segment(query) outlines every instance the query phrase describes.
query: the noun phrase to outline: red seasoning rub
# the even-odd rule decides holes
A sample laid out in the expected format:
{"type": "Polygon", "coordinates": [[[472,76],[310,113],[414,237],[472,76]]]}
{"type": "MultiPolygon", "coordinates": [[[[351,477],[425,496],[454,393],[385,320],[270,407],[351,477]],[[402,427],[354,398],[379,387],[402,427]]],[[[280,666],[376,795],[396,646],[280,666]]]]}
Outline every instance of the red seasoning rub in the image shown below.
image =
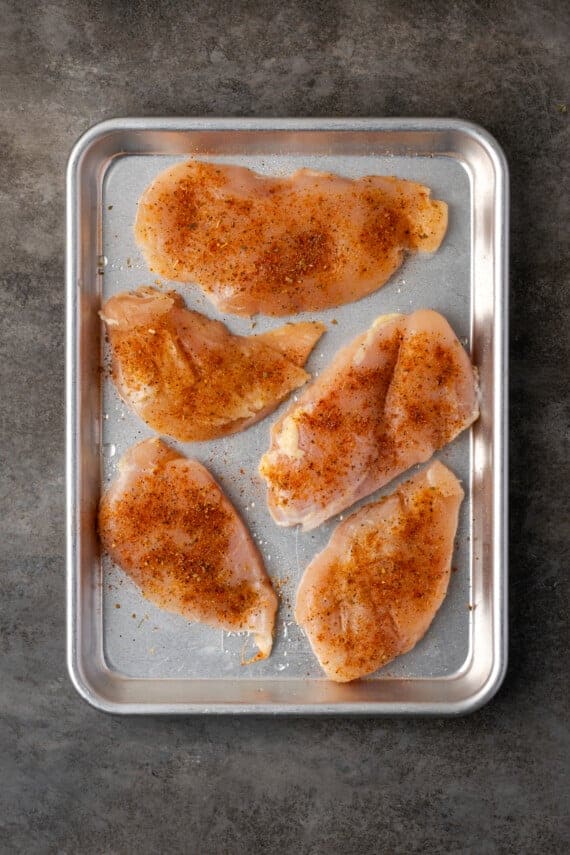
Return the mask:
{"type": "Polygon", "coordinates": [[[382,286],[400,266],[407,251],[433,252],[439,247],[447,229],[447,204],[431,199],[428,187],[398,178],[373,176],[355,179],[304,169],[283,177],[263,176],[242,167],[192,161],[166,169],[153,182],[140,199],[134,234],[152,271],[172,280],[199,285],[218,309],[240,315],[262,314],[280,316],[338,306],[358,299],[382,286]]]}
{"type": "Polygon", "coordinates": [[[433,311],[421,310],[410,315],[388,315],[379,317],[371,327],[339,352],[331,364],[271,428],[271,448],[261,459],[260,472],[267,482],[269,510],[277,524],[287,526],[301,524],[304,530],[312,529],[387,483],[413,465],[425,461],[472,423],[478,416],[475,373],[467,355],[445,318],[433,311]]]}
{"type": "Polygon", "coordinates": [[[147,287],[131,293],[119,294],[108,301],[101,312],[112,349],[113,379],[121,397],[149,425],[157,431],[183,441],[207,440],[243,430],[272,412],[289,393],[305,383],[311,377],[302,367],[325,328],[323,324],[312,322],[289,324],[267,333],[255,336],[234,336],[222,323],[185,308],[182,298],[175,291],[163,292],[147,287]]]}
{"type": "Polygon", "coordinates": [[[255,659],[266,658],[271,651],[277,599],[258,552],[240,518],[213,478],[202,465],[175,452],[159,439],[148,439],[131,448],[120,461],[118,475],[101,501],[99,512],[99,531],[103,546],[113,559],[141,589],[145,597],[163,609],[181,614],[186,618],[226,630],[253,633],[259,652],[255,659]]]}
{"type": "Polygon", "coordinates": [[[297,594],[295,617],[305,631],[322,668],[330,679],[340,682],[350,681],[372,673],[398,656],[411,650],[427,631],[447,592],[459,510],[464,494],[459,482],[452,472],[437,461],[386,497],[362,508],[338,526],[326,548],[312,560],[302,579],[297,594]]]}

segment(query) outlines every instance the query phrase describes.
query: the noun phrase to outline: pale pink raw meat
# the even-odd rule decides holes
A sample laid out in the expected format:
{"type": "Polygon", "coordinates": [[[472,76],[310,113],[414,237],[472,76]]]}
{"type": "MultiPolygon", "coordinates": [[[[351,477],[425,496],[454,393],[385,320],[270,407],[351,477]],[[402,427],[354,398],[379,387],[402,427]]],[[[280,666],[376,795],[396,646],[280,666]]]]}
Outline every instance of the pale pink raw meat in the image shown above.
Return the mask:
{"type": "Polygon", "coordinates": [[[253,336],[233,335],[223,323],[186,308],[179,294],[146,287],[133,292],[120,294],[109,299],[101,312],[112,349],[113,379],[121,397],[152,428],[182,441],[208,440],[243,430],[271,413],[290,392],[305,383],[310,377],[303,366],[316,342],[324,332],[324,325],[316,322],[291,323],[266,333],[253,336]]]}
{"type": "Polygon", "coordinates": [[[411,650],[427,631],[447,592],[459,510],[464,494],[459,482],[451,471],[437,460],[399,487],[394,493],[364,507],[339,524],[326,547],[307,567],[297,593],[295,617],[305,631],[320,665],[330,679],[340,682],[350,681],[372,673],[398,656],[411,650]]]}
{"type": "Polygon", "coordinates": [[[260,471],[267,483],[269,509],[276,523],[285,526],[301,524],[304,530],[311,529],[375,491],[415,464],[428,460],[436,450],[447,444],[478,417],[478,409],[475,372],[465,351],[445,318],[432,310],[421,310],[409,315],[389,315],[378,318],[371,327],[339,352],[329,367],[305,390],[272,427],[270,450],[261,458],[260,471]]]}
{"type": "Polygon", "coordinates": [[[431,199],[428,187],[395,177],[368,176],[356,179],[305,169],[280,177],[263,176],[243,167],[192,160],[170,167],[157,176],[140,198],[134,233],[151,270],[169,279],[198,285],[219,310],[240,315],[262,314],[280,316],[342,305],[360,298],[382,286],[401,265],[407,252],[433,252],[440,246],[447,228],[447,204],[431,199]]]}
{"type": "Polygon", "coordinates": [[[253,659],[266,658],[271,651],[277,599],[261,558],[246,528],[227,498],[204,466],[177,453],[159,439],[144,440],[130,449],[120,460],[118,474],[101,500],[99,512],[99,532],[103,546],[113,559],[133,580],[148,599],[164,609],[181,614],[190,621],[197,621],[226,630],[253,633],[259,652],[253,659]]]}

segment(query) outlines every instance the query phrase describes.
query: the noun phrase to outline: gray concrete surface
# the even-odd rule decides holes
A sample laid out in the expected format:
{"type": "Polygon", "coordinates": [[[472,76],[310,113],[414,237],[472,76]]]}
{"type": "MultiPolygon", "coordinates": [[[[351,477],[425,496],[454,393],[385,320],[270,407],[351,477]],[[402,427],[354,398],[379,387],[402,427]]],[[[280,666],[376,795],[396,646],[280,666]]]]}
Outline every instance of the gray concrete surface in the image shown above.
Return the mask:
{"type": "Polygon", "coordinates": [[[0,370],[2,375],[0,633],[0,851],[8,853],[459,853],[559,853],[568,852],[568,643],[568,455],[569,143],[568,5],[562,0],[506,2],[321,2],[149,2],[0,0],[0,370]],[[505,147],[512,173],[511,408],[511,643],[509,676],[494,702],[469,718],[453,720],[119,719],[96,713],[74,694],[64,667],[63,404],[63,342],[64,166],[74,138],[99,119],[121,115],[426,115],[466,117],[487,127],[505,147]]]}

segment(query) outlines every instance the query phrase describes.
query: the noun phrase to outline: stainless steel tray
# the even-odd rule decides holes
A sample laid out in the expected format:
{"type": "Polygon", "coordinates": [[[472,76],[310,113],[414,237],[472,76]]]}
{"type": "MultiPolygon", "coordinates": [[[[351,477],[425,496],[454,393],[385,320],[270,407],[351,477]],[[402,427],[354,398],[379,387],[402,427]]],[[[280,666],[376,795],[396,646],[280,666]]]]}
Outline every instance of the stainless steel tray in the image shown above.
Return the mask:
{"type": "MultiPolygon", "coordinates": [[[[485,703],[499,687],[506,668],[506,610],[507,576],[506,527],[507,168],[500,148],[484,130],[463,121],[410,119],[310,120],[127,119],[104,122],[89,130],[74,147],[68,169],[67,344],[67,478],[68,666],[73,683],[84,698],[103,711],[131,713],[465,713],[485,703]],[[308,534],[278,528],[270,521],[256,467],[267,444],[271,417],[243,434],[213,442],[179,446],[209,467],[237,506],[259,543],[271,575],[280,580],[283,596],[273,654],[267,661],[241,666],[242,638],[194,624],[154,608],[119,570],[100,557],[95,530],[97,498],[125,448],[152,433],[121,404],[109,381],[100,379],[105,346],[97,310],[110,294],[154,282],[135,245],[132,226],[138,197],[151,178],[172,162],[190,155],[246,165],[267,173],[286,173],[302,165],[349,175],[394,174],[423,182],[450,205],[450,225],[444,244],[433,257],[411,257],[384,288],[357,303],[311,316],[323,319],[329,330],[311,357],[310,368],[315,374],[340,346],[382,313],[431,307],[443,312],[471,350],[480,373],[481,417],[475,427],[438,455],[462,478],[466,490],[449,593],[428,634],[415,649],[368,680],[339,686],[325,679],[292,616],[293,595],[304,566],[327,541],[336,519],[308,534]]],[[[216,315],[197,289],[180,287],[189,306],[216,315]]],[[[249,320],[222,316],[233,332],[248,333],[253,327],[249,320]]],[[[257,318],[256,333],[280,322],[257,318]]]]}

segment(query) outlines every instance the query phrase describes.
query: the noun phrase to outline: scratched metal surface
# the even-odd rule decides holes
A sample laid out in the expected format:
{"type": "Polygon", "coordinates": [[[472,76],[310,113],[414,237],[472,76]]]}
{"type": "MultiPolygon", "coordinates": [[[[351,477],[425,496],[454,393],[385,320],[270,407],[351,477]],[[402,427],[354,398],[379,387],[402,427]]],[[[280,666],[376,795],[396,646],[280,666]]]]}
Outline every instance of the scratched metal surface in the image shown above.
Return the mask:
{"type": "MultiPolygon", "coordinates": [[[[191,308],[223,321],[235,333],[252,334],[266,331],[292,319],[312,318],[324,321],[328,329],[308,361],[308,369],[315,377],[339,349],[381,314],[431,307],[445,315],[468,350],[472,349],[475,321],[473,246],[473,183],[477,178],[468,158],[430,152],[428,157],[412,151],[403,156],[375,146],[351,146],[351,134],[346,134],[343,144],[315,150],[299,142],[299,151],[277,152],[256,142],[254,153],[231,142],[205,146],[188,144],[186,155],[161,154],[160,134],[153,144],[154,154],[128,153],[106,159],[99,170],[96,211],[99,239],[92,309],[112,295],[141,285],[161,283],[177,289],[191,308]],[[449,229],[438,253],[409,257],[387,285],[361,301],[331,310],[283,319],[256,318],[252,321],[218,313],[196,287],[167,283],[149,271],[134,240],[133,225],[138,200],[145,187],[162,169],[190,155],[222,163],[237,163],[267,174],[283,175],[303,166],[353,177],[369,174],[389,174],[427,184],[435,197],[449,204],[449,229]]],[[[267,449],[270,425],[287,403],[274,414],[241,434],[205,443],[170,443],[182,452],[201,461],[210,469],[249,527],[281,596],[273,653],[267,660],[243,667],[244,637],[185,621],[150,604],[128,577],[105,557],[92,556],[95,584],[86,606],[97,613],[91,616],[91,643],[98,650],[99,664],[113,683],[142,680],[150,688],[148,711],[161,708],[161,688],[170,680],[196,688],[198,681],[225,681],[235,691],[236,680],[263,686],[265,681],[293,681],[297,703],[303,703],[298,683],[326,682],[307,641],[293,619],[294,593],[306,565],[326,545],[339,517],[308,533],[276,527],[266,508],[264,486],[256,471],[260,455],[267,449]]],[[[449,592],[428,633],[412,652],[394,661],[370,679],[374,682],[412,686],[424,681],[443,687],[441,696],[432,700],[445,702],[445,686],[468,668],[474,657],[473,606],[491,609],[493,591],[487,591],[488,603],[474,603],[473,578],[479,560],[472,522],[484,513],[484,497],[480,491],[475,506],[473,492],[474,446],[471,432],[466,432],[437,456],[461,478],[467,495],[461,509],[449,592]]],[[[99,494],[113,477],[119,457],[134,443],[154,433],[122,403],[108,377],[103,382],[96,415],[101,479],[90,487],[99,494]]],[[[394,483],[360,503],[369,501],[394,489],[394,483]]],[[[100,336],[97,358],[105,360],[105,346],[100,336]]],[[[489,358],[485,348],[479,349],[483,358],[489,358]]]]}

